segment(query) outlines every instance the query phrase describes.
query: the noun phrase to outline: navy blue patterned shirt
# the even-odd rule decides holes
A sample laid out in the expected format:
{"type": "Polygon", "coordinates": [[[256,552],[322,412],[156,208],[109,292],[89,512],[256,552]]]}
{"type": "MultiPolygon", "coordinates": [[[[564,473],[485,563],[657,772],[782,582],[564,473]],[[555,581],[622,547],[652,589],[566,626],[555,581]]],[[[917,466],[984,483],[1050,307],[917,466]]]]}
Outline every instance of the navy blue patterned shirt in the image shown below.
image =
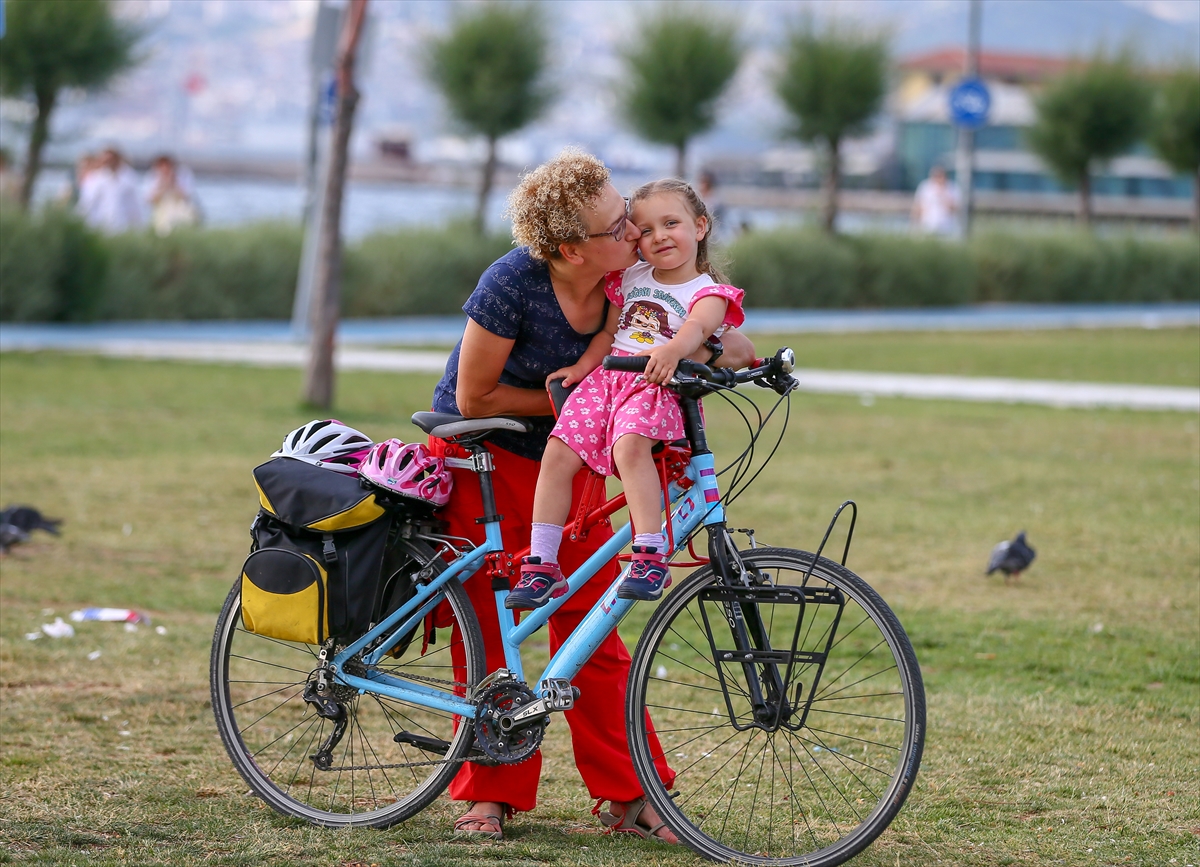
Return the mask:
{"type": "MultiPolygon", "coordinates": [[[[547,375],[579,360],[595,333],[581,334],[569,324],[554,294],[547,263],[531,256],[526,248],[517,248],[493,263],[484,273],[462,309],[467,316],[489,332],[515,341],[500,377],[500,384],[531,389],[544,389],[547,375]]],[[[534,425],[530,433],[497,432],[488,437],[489,444],[533,460],[541,459],[554,419],[547,415],[530,417],[534,425]]],[[[444,376],[434,389],[433,411],[460,413],[455,398],[461,345],[461,340],[449,357],[444,376]]]]}

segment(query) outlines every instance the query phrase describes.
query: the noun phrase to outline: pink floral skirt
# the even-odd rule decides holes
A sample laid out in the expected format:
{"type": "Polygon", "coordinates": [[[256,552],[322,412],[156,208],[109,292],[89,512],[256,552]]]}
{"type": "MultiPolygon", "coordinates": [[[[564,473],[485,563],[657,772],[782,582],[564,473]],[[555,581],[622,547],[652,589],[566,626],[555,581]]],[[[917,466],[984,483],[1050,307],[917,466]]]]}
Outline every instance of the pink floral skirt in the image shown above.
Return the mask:
{"type": "Polygon", "coordinates": [[[579,383],[566,401],[551,435],[560,439],[582,458],[590,468],[603,475],[613,475],[615,468],[612,457],[612,448],[622,435],[632,433],[642,435],[650,439],[669,442],[684,437],[683,419],[677,396],[669,390],[648,382],[638,373],[605,370],[598,368],[579,383]]]}

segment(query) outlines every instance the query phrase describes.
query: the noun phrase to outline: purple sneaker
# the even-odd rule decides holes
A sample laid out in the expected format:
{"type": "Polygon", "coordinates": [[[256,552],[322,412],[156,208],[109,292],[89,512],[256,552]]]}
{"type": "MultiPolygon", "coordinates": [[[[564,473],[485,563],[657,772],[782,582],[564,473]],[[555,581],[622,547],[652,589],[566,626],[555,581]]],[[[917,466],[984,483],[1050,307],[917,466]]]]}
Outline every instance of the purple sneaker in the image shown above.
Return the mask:
{"type": "Polygon", "coordinates": [[[540,557],[527,557],[522,560],[520,580],[505,599],[505,607],[509,609],[534,609],[542,607],[551,599],[564,595],[568,589],[568,584],[557,563],[542,563],[540,557]]]}
{"type": "Polygon", "coordinates": [[[617,594],[620,599],[657,600],[662,594],[663,590],[671,584],[670,573],[664,555],[657,553],[657,548],[634,546],[629,574],[618,588],[617,594]]]}

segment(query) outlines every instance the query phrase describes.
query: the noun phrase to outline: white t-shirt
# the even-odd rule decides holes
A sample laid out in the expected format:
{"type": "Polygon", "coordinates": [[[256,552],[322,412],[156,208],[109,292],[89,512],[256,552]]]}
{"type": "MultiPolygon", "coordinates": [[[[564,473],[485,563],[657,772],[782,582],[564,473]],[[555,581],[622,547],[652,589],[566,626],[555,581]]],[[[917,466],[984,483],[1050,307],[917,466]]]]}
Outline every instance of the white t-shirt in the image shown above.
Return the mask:
{"type": "Polygon", "coordinates": [[[919,184],[914,197],[919,210],[919,225],[924,231],[942,234],[953,234],[957,229],[957,212],[959,205],[959,194],[956,186],[947,181],[940,186],[931,179],[926,179],[919,184]]]}
{"type": "Polygon", "coordinates": [[[613,347],[631,353],[637,353],[668,342],[684,323],[693,304],[701,298],[713,295],[729,300],[724,322],[715,333],[719,336],[727,326],[735,327],[745,320],[741,305],[744,292],[734,287],[716,283],[708,274],[702,274],[684,284],[663,284],[653,278],[653,266],[642,261],[624,270],[619,286],[615,280],[606,284],[606,293],[612,302],[621,305],[622,309],[613,347]]]}

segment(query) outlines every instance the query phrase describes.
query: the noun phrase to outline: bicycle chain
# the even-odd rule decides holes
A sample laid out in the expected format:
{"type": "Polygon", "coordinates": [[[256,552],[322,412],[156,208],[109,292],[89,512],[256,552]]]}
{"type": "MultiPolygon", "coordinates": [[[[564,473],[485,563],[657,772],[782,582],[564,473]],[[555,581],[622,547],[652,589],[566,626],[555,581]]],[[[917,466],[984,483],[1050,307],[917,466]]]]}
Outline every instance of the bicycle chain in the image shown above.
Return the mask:
{"type": "MultiPolygon", "coordinates": [[[[396,763],[372,765],[359,765],[331,767],[324,772],[360,771],[378,770],[440,765],[454,763],[465,763],[487,760],[485,756],[478,758],[466,758],[458,760],[441,759],[403,763],[396,763]]],[[[460,687],[467,688],[467,684],[438,678],[405,672],[403,676],[408,679],[445,686],[460,687]]],[[[364,670],[371,670],[388,673],[388,669],[375,665],[363,666],[364,670]]]]}

